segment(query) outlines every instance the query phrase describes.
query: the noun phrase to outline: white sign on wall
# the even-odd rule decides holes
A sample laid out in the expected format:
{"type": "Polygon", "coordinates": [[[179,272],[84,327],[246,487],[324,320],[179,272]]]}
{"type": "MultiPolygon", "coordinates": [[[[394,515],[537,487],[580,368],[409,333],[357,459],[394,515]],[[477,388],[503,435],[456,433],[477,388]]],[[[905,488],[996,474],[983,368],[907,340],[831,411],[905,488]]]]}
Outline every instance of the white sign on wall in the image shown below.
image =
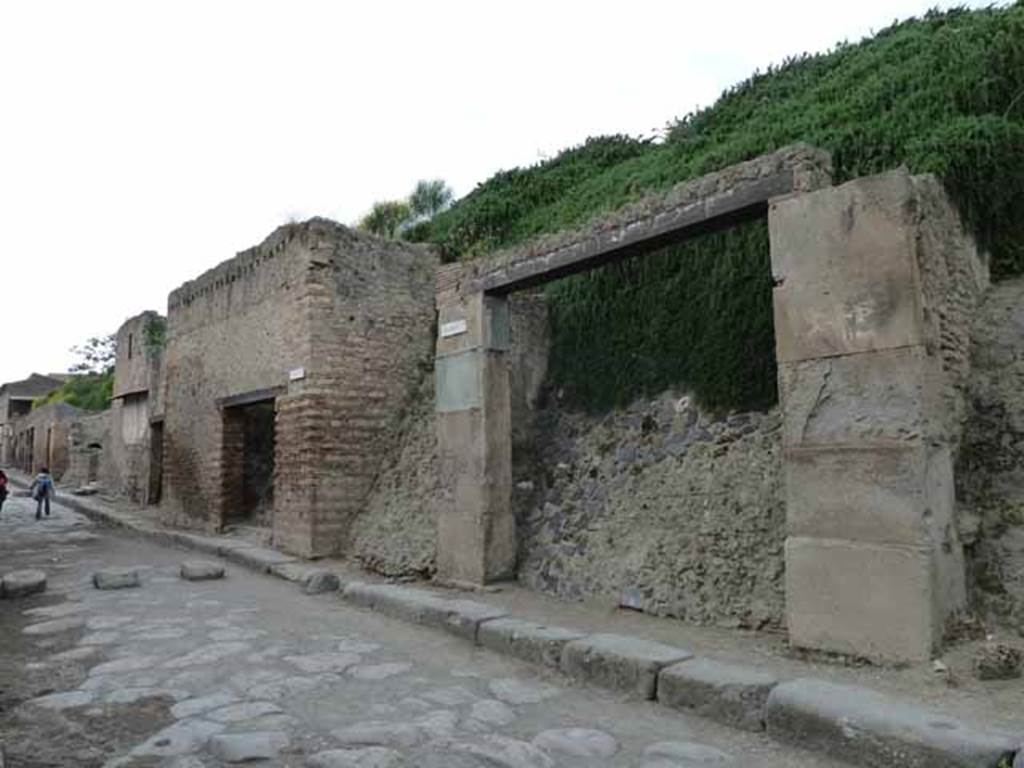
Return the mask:
{"type": "Polygon", "coordinates": [[[299,367],[289,371],[289,381],[296,381],[301,380],[305,378],[305,371],[304,367],[299,367]]]}
{"type": "Polygon", "coordinates": [[[467,332],[467,321],[464,319],[459,319],[441,325],[440,330],[440,334],[442,338],[445,338],[462,334],[467,332]]]}

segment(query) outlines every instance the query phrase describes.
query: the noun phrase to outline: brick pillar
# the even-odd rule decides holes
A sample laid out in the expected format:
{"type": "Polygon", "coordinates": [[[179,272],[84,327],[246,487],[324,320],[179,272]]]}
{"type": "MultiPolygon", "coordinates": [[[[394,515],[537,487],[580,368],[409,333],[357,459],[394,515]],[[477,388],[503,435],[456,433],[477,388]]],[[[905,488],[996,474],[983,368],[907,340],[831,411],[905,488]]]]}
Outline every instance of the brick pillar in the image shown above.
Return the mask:
{"type": "Polygon", "coordinates": [[[786,580],[787,620],[791,645],[891,661],[928,659],[940,641],[947,616],[965,605],[964,566],[954,520],[952,441],[943,416],[944,374],[934,341],[937,321],[924,288],[930,260],[949,257],[930,252],[921,230],[921,202],[915,180],[902,171],[853,181],[842,186],[773,201],[769,215],[780,397],[783,405],[787,505],[786,580]]]}
{"type": "Polygon", "coordinates": [[[316,520],[323,503],[320,493],[324,472],[322,445],[325,426],[325,396],[296,386],[296,392],[278,397],[276,402],[273,539],[274,544],[288,552],[306,557],[320,556],[331,553],[327,542],[321,542],[321,549],[314,547],[316,520]]]}
{"type": "Polygon", "coordinates": [[[436,366],[436,409],[443,503],[438,522],[437,558],[439,578],[481,584],[514,575],[516,549],[515,524],[511,506],[511,413],[508,363],[509,335],[508,300],[474,293],[440,303],[436,366]]]}

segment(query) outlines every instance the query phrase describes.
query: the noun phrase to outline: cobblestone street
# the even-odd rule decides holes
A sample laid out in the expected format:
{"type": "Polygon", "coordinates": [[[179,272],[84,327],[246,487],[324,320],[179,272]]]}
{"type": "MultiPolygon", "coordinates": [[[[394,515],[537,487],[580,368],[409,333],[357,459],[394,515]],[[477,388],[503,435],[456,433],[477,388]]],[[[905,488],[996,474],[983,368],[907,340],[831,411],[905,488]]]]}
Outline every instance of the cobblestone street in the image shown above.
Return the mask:
{"type": "Polygon", "coordinates": [[[436,633],[354,608],[329,595],[305,596],[287,583],[230,566],[225,580],[184,582],[177,572],[189,553],[118,534],[56,504],[52,517],[34,521],[34,504],[22,497],[10,499],[0,515],[0,544],[5,571],[31,567],[46,571],[50,582],[45,594],[0,602],[0,630],[4,639],[0,727],[7,768],[46,766],[213,766],[263,756],[266,766],[502,766],[530,768],[549,766],[642,766],[649,768],[715,765],[828,766],[828,761],[645,703],[624,701],[436,633]],[[108,591],[95,590],[90,577],[99,567],[141,566],[142,587],[108,591]]]}

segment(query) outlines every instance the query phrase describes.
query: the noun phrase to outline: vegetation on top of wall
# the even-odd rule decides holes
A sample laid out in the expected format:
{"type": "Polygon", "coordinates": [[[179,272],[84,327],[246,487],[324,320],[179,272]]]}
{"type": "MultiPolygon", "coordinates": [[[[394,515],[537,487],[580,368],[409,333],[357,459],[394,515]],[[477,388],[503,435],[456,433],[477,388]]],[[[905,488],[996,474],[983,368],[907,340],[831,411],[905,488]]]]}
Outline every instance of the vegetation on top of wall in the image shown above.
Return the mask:
{"type": "Polygon", "coordinates": [[[356,225],[357,229],[382,237],[392,239],[399,237],[417,240],[422,238],[417,233],[425,231],[431,219],[451,206],[454,193],[443,179],[419,180],[407,199],[399,200],[376,201],[371,209],[356,225]]]}
{"type": "MultiPolygon", "coordinates": [[[[995,279],[1024,273],[1024,0],[999,8],[938,12],[894,25],[859,43],[840,45],[827,54],[795,57],[726,91],[714,105],[675,121],[662,143],[617,136],[592,139],[534,167],[500,172],[409,236],[437,242],[447,260],[472,257],[546,233],[580,225],[647,193],[801,140],[831,150],[837,182],[905,165],[913,172],[933,172],[940,176],[982,245],[989,251],[995,279]]],[[[657,256],[550,285],[553,330],[552,379],[585,406],[603,407],[672,386],[690,388],[705,405],[722,409],[762,407],[776,400],[770,277],[764,228],[752,227],[680,246],[657,256]]]]}
{"type": "Polygon", "coordinates": [[[155,314],[151,314],[147,318],[144,329],[145,344],[148,352],[152,354],[161,350],[165,347],[166,343],[167,322],[165,317],[155,314]]]}
{"type": "Polygon", "coordinates": [[[103,372],[96,372],[73,375],[59,387],[47,394],[33,401],[33,409],[38,408],[53,402],[64,402],[72,406],[89,411],[100,411],[108,409],[113,390],[113,369],[103,372]]]}

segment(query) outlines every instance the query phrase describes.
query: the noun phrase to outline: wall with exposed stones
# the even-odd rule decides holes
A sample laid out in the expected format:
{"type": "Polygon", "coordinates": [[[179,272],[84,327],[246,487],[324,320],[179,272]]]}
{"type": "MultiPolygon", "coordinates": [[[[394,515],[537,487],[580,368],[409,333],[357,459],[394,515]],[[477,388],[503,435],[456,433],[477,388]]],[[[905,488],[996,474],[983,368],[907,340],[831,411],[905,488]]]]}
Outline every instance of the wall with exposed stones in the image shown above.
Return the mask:
{"type": "MultiPolygon", "coordinates": [[[[401,425],[398,449],[387,456],[363,512],[354,524],[352,553],[365,568],[389,576],[432,576],[436,570],[436,520],[442,505],[436,433],[434,370],[428,369],[401,425]]],[[[511,348],[509,353],[514,447],[532,446],[538,398],[546,374],[549,344],[547,305],[542,295],[519,294],[511,297],[509,310],[511,348]]],[[[523,461],[525,454],[514,450],[514,456],[523,461]]]]}
{"type": "Polygon", "coordinates": [[[961,537],[966,545],[969,582],[973,606],[990,625],[1003,624],[1024,637],[1024,280],[1013,280],[993,286],[975,316],[969,385],[969,414],[957,468],[957,496],[961,537]]]}
{"type": "Polygon", "coordinates": [[[108,441],[111,411],[107,410],[102,412],[82,417],[74,421],[69,431],[69,468],[63,479],[63,484],[72,489],[90,484],[103,482],[103,450],[108,441]]]}
{"type": "Polygon", "coordinates": [[[64,402],[52,402],[33,410],[14,423],[15,436],[14,441],[15,465],[24,472],[34,473],[45,467],[49,469],[55,480],[62,481],[70,465],[70,438],[73,425],[82,414],[80,410],[64,402]]]}
{"type": "Polygon", "coordinates": [[[163,318],[155,311],[147,311],[126,320],[116,333],[114,380],[107,439],[103,443],[101,483],[105,491],[142,503],[148,502],[151,483],[151,421],[155,402],[162,385],[162,346],[153,342],[151,325],[162,323],[163,318]]]}
{"type": "MultiPolygon", "coordinates": [[[[543,387],[549,344],[546,308],[541,297],[513,295],[510,305],[514,504],[519,532],[519,579],[530,587],[571,599],[598,597],[617,602],[623,600],[644,611],[699,622],[764,628],[781,625],[783,602],[782,583],[785,518],[781,479],[781,420],[778,412],[734,414],[719,419],[702,411],[683,395],[671,392],[610,413],[593,416],[568,409],[543,387]]],[[[391,576],[431,576],[436,570],[436,516],[441,505],[432,377],[427,376],[404,426],[400,449],[384,466],[364,513],[355,524],[353,554],[367,569],[391,576]]]]}
{"type": "Polygon", "coordinates": [[[922,285],[925,343],[928,354],[936,356],[940,362],[941,380],[938,385],[939,406],[934,409],[942,420],[930,436],[949,445],[956,457],[969,411],[968,387],[971,370],[972,325],[990,282],[987,263],[966,229],[938,179],[933,174],[910,177],[916,193],[917,241],[915,251],[922,285]]]}
{"type": "Polygon", "coordinates": [[[536,473],[517,474],[514,499],[520,522],[520,579],[531,587],[573,599],[599,597],[652,614],[677,617],[692,622],[751,628],[779,627],[783,620],[783,551],[785,515],[781,467],[781,421],[778,411],[742,413],[721,417],[702,411],[683,393],[669,392],[599,416],[575,412],[552,402],[540,413],[536,473]]]}

